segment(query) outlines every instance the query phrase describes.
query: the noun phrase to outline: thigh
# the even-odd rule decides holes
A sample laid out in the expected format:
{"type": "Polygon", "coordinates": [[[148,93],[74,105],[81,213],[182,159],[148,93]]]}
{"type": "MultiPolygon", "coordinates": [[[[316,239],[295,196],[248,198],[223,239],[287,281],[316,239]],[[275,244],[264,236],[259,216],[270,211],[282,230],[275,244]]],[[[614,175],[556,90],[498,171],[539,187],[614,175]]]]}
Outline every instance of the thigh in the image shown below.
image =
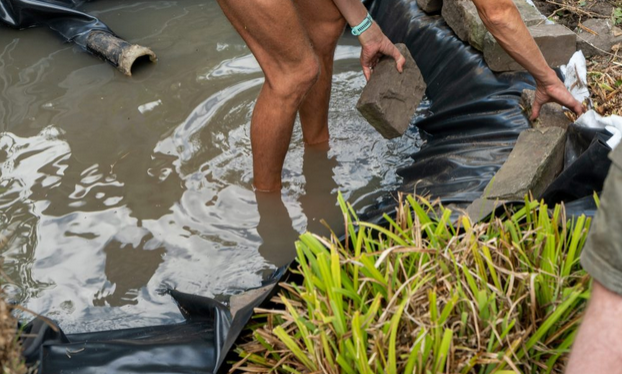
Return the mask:
{"type": "Polygon", "coordinates": [[[299,11],[302,22],[307,32],[315,50],[321,55],[332,54],[339,38],[342,34],[346,24],[345,20],[332,0],[294,0],[299,11]]]}
{"type": "Polygon", "coordinates": [[[217,0],[220,6],[231,23],[245,41],[263,69],[268,79],[275,73],[290,72],[310,58],[316,58],[306,32],[294,3],[290,0],[217,0]]]}

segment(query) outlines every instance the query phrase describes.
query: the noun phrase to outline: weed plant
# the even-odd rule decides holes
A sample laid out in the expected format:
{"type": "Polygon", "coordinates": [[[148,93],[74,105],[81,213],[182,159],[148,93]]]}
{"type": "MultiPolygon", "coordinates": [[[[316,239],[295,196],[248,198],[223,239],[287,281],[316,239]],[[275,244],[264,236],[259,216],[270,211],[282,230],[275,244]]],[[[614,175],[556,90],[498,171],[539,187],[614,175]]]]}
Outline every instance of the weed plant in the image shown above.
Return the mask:
{"type": "Polygon", "coordinates": [[[589,292],[589,278],[577,263],[591,220],[583,216],[567,220],[562,206],[556,206],[551,212],[544,203],[526,200],[524,207],[484,223],[474,224],[465,216],[452,223],[452,212],[423,198],[408,196],[401,200],[394,219],[385,214],[386,227],[359,221],[354,211],[340,196],[339,200],[344,214],[347,236],[343,242],[319,237],[308,233],[302,235],[297,243],[298,259],[297,271],[302,277],[301,284],[285,283],[274,301],[282,306],[273,310],[258,309],[247,340],[236,348],[241,360],[232,367],[232,372],[263,373],[389,373],[479,373],[562,373],[567,352],[575,336],[589,292]]]}
{"type": "Polygon", "coordinates": [[[21,347],[18,340],[17,323],[11,314],[12,308],[4,299],[4,294],[1,288],[7,279],[1,269],[2,261],[0,257],[0,373],[5,374],[25,374],[27,370],[21,354],[21,347]]]}

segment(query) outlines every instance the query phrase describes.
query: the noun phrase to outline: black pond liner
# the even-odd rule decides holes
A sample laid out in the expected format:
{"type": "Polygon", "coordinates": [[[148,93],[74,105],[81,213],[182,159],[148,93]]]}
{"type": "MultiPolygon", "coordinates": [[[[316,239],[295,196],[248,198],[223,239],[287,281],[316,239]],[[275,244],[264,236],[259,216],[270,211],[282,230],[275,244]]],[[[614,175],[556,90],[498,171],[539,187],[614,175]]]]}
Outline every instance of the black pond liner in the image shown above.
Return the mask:
{"type": "MultiPolygon", "coordinates": [[[[534,89],[534,82],[528,74],[494,74],[487,68],[480,53],[458,40],[440,16],[428,16],[419,10],[414,0],[377,0],[366,3],[372,15],[392,41],[405,43],[417,62],[428,85],[427,96],[431,101],[431,115],[417,122],[416,126],[425,142],[421,150],[410,156],[415,162],[399,171],[404,181],[399,191],[428,194],[448,204],[463,206],[482,196],[484,189],[511,152],[520,132],[528,128],[529,124],[519,105],[522,89],[534,89]]],[[[179,324],[81,334],[64,335],[58,326],[37,319],[25,327],[25,356],[30,364],[38,363],[41,373],[210,373],[222,370],[224,359],[251,316],[253,308],[265,301],[287,269],[282,267],[265,282],[265,286],[232,315],[229,303],[173,290],[167,291],[179,306],[187,321],[179,324]]],[[[594,214],[592,193],[601,189],[609,164],[605,132],[587,131],[573,127],[568,138],[566,169],[547,191],[545,197],[548,202],[567,201],[569,212],[594,214]]],[[[75,1],[0,0],[0,18],[15,27],[48,26],[59,33],[67,40],[80,43],[80,36],[94,29],[108,29],[98,19],[72,9],[75,1]]],[[[366,210],[365,219],[380,221],[382,212],[390,212],[396,206],[394,194],[366,210]]]]}
{"type": "Polygon", "coordinates": [[[11,27],[21,29],[43,26],[47,26],[58,34],[66,41],[75,43],[86,50],[86,38],[91,31],[98,30],[113,34],[111,30],[97,18],[74,9],[86,0],[0,0],[0,21],[11,27]]]}

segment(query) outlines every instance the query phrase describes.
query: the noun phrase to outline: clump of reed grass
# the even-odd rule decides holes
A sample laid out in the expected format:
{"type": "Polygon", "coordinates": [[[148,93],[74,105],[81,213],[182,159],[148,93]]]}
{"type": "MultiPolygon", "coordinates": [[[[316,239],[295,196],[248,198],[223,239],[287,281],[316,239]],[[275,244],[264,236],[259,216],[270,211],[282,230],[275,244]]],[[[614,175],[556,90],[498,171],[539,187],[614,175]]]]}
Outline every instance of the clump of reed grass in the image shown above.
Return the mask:
{"type": "MultiPolygon", "coordinates": [[[[17,323],[11,314],[12,307],[4,301],[4,294],[1,287],[6,280],[4,275],[0,269],[0,372],[3,374],[23,374],[28,371],[25,365],[21,352],[21,346],[18,339],[17,328],[17,323]]],[[[2,261],[0,257],[0,266],[2,265],[2,261]]]]}
{"type": "Polygon", "coordinates": [[[258,310],[246,342],[236,347],[241,361],[233,365],[231,372],[262,373],[479,373],[562,373],[565,356],[575,336],[589,291],[589,279],[577,262],[591,221],[584,216],[566,220],[563,207],[557,205],[551,213],[545,204],[527,200],[525,207],[485,223],[473,224],[466,216],[452,223],[451,211],[419,197],[407,196],[400,203],[394,218],[384,216],[388,224],[384,227],[359,221],[354,210],[339,197],[346,223],[347,237],[343,243],[306,233],[297,244],[298,258],[297,272],[302,275],[302,284],[282,284],[282,290],[274,299],[283,309],[258,310]]]}

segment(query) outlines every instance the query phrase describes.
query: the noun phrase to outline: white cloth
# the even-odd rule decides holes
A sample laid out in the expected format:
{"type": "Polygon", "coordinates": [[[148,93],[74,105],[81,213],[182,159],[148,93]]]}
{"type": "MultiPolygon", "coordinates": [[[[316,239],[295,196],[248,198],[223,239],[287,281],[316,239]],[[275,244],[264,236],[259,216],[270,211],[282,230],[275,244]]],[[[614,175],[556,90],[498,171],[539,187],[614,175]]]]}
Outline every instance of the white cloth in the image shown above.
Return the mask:
{"type": "MultiPolygon", "coordinates": [[[[560,68],[565,77],[564,84],[574,97],[578,101],[582,102],[590,97],[587,82],[587,70],[585,57],[581,51],[577,51],[571,58],[568,64],[560,68]]],[[[619,144],[622,139],[622,117],[614,115],[603,117],[593,110],[589,110],[576,120],[575,124],[589,128],[606,129],[613,136],[606,142],[612,150],[619,144]]]]}

